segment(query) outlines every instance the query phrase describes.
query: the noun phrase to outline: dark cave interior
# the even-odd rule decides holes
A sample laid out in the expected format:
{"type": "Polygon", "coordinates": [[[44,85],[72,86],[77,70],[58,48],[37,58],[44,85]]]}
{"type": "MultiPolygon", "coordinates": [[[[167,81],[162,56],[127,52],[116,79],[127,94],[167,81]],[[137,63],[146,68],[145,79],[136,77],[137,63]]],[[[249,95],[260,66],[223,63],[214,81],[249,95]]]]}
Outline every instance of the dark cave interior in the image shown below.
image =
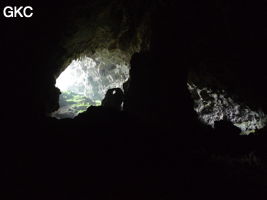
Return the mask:
{"type": "MultiPolygon", "coordinates": [[[[78,0],[65,2],[26,2],[35,8],[34,18],[26,19],[1,19],[2,74],[13,80],[2,78],[3,108],[2,133],[3,137],[5,190],[12,199],[183,199],[267,199],[267,157],[266,120],[267,106],[265,60],[266,45],[266,6],[264,2],[234,1],[225,1],[221,0],[196,2],[192,0],[183,2],[168,0],[78,0]],[[89,70],[91,75],[87,80],[94,80],[97,84],[93,88],[76,92],[91,98],[80,106],[88,105],[81,114],[75,109],[75,117],[60,119],[50,116],[60,108],[59,102],[62,91],[55,87],[57,79],[62,72],[76,60],[87,57],[87,62],[96,62],[97,70],[78,65],[85,70],[89,70]],[[240,131],[234,123],[245,129],[249,134],[240,135],[240,131]],[[213,127],[206,125],[203,121],[209,122],[213,127]],[[201,113],[202,121],[198,118],[201,113]],[[121,80],[115,84],[114,80],[121,80]]],[[[83,77],[80,70],[77,76],[83,77]]]]}

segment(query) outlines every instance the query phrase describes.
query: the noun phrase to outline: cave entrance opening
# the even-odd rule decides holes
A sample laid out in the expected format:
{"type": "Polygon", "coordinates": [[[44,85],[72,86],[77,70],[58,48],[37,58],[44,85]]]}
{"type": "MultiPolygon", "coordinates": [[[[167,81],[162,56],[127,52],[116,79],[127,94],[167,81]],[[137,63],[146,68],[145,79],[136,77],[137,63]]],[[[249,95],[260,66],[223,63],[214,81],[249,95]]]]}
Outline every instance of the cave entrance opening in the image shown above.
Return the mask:
{"type": "Polygon", "coordinates": [[[241,102],[236,102],[233,97],[223,90],[214,90],[210,88],[206,87],[200,87],[189,81],[188,84],[188,88],[194,101],[194,109],[198,115],[199,119],[205,124],[212,126],[213,128],[216,121],[226,120],[231,122],[232,124],[240,129],[241,135],[247,135],[265,127],[267,123],[267,116],[260,108],[256,111],[251,109],[250,107],[241,102]]]}
{"type": "Polygon", "coordinates": [[[83,57],[76,60],[73,60],[70,64],[59,76],[56,80],[55,86],[60,89],[61,93],[59,99],[59,104],[60,108],[56,111],[51,114],[53,118],[54,117],[58,119],[68,118],[72,118],[76,117],[80,113],[86,111],[88,107],[93,106],[100,106],[102,100],[103,100],[108,89],[115,88],[121,88],[123,91],[123,84],[128,80],[129,76],[129,66],[125,64],[121,64],[108,62],[104,62],[100,58],[95,59],[88,57],[83,57]]]}

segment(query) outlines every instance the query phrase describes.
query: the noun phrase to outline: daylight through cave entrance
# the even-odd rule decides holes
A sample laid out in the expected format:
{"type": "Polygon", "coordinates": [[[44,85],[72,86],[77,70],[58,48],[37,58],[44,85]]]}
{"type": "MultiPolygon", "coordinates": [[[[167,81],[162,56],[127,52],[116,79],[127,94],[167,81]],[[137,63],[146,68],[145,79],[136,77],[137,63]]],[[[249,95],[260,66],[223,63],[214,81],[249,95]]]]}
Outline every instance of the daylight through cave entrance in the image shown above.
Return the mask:
{"type": "Polygon", "coordinates": [[[209,125],[213,127],[216,121],[225,120],[232,122],[234,126],[238,127],[240,130],[240,134],[245,135],[249,135],[247,134],[253,133],[257,130],[264,128],[267,122],[267,116],[262,110],[258,109],[257,111],[253,110],[248,106],[240,102],[236,102],[233,97],[230,96],[226,91],[222,90],[214,90],[210,88],[204,87],[201,88],[191,82],[188,82],[188,88],[194,101],[194,109],[197,113],[201,121],[205,124],[209,125]]]}
{"type": "Polygon", "coordinates": [[[60,89],[61,93],[59,100],[59,104],[60,108],[56,111],[52,113],[52,117],[59,119],[68,118],[73,118],[82,112],[86,111],[88,107],[93,106],[100,106],[102,100],[103,100],[108,89],[115,88],[119,88],[123,89],[123,83],[127,81],[129,77],[129,66],[125,64],[111,63],[106,63],[99,59],[95,59],[88,57],[84,57],[76,60],[73,60],[69,66],[64,70],[56,80],[56,87],[60,89]]]}

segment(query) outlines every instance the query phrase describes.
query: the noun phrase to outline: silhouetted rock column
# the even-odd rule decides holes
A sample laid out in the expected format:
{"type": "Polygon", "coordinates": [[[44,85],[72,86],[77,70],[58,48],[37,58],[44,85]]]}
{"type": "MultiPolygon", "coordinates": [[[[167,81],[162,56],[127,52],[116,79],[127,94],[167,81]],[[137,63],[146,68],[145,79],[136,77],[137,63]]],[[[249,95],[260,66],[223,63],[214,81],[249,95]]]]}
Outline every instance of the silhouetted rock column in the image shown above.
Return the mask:
{"type": "Polygon", "coordinates": [[[174,5],[161,10],[161,13],[155,13],[152,32],[152,37],[151,50],[148,52],[136,54],[132,57],[130,75],[130,85],[126,95],[126,99],[124,108],[129,111],[146,120],[157,123],[159,122],[163,125],[178,126],[187,128],[188,125],[192,126],[192,122],[195,117],[193,109],[193,104],[187,88],[187,66],[186,61],[188,57],[187,42],[190,38],[185,30],[186,26],[182,14],[178,14],[181,8],[177,10],[177,7],[170,8],[174,5]]]}
{"type": "Polygon", "coordinates": [[[121,106],[123,102],[123,91],[119,88],[112,88],[114,89],[109,89],[106,94],[105,97],[102,102],[102,106],[107,108],[111,108],[116,110],[120,110],[121,108],[121,106]]]}

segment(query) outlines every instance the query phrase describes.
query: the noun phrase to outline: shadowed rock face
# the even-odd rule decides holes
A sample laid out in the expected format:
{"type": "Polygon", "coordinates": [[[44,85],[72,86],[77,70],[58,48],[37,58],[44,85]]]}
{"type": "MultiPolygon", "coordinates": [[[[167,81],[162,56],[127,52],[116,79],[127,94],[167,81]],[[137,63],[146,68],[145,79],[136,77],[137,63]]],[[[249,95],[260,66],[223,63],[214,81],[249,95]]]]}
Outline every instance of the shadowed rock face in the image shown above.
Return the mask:
{"type": "MultiPolygon", "coordinates": [[[[41,112],[50,113],[58,108],[58,97],[52,98],[50,96],[58,96],[54,87],[56,79],[73,60],[86,56],[95,60],[99,60],[107,65],[117,64],[124,65],[129,65],[131,57],[134,53],[149,49],[151,34],[151,19],[154,11],[160,3],[157,1],[152,2],[134,1],[135,2],[118,0],[112,1],[100,0],[102,1],[95,1],[71,3],[67,4],[66,7],[62,7],[58,13],[50,13],[51,18],[53,14],[56,16],[51,27],[43,27],[42,30],[51,32],[51,38],[55,30],[54,39],[48,42],[45,46],[50,45],[54,50],[45,54],[49,57],[41,59],[46,59],[46,63],[36,71],[42,75],[42,80],[36,80],[43,88],[41,94],[39,93],[38,101],[43,101],[43,108],[36,108],[44,110],[41,112]],[[42,82],[49,82],[49,84],[43,85],[42,82]],[[56,26],[57,22],[61,25],[56,26]]],[[[40,90],[38,88],[36,92],[40,90]]]]}
{"type": "MultiPolygon", "coordinates": [[[[1,134],[11,139],[3,141],[6,152],[4,163],[7,191],[25,199],[114,199],[183,199],[185,195],[189,199],[266,199],[266,141],[263,129],[262,136],[236,136],[236,128],[227,122],[218,123],[214,130],[199,123],[193,108],[193,102],[187,87],[189,68],[196,72],[200,65],[200,71],[207,71],[202,63],[207,63],[211,60],[217,63],[210,76],[197,76],[197,84],[200,88],[207,87],[212,89],[219,86],[213,77],[223,86],[234,90],[229,92],[253,104],[266,108],[265,98],[260,98],[264,93],[266,85],[264,70],[266,63],[263,53],[264,31],[260,5],[255,13],[254,3],[247,4],[243,1],[225,3],[218,1],[195,3],[175,1],[116,1],[93,0],[58,3],[54,2],[53,7],[40,7],[35,18],[26,21],[14,20],[12,24],[6,21],[1,33],[7,41],[3,41],[4,50],[3,69],[6,76],[12,75],[12,81],[1,79],[6,101],[12,105],[3,107],[3,115],[10,120],[12,124],[2,123],[8,127],[1,134]],[[72,60],[86,54],[93,59],[95,55],[102,55],[106,62],[113,59],[130,62],[130,80],[123,86],[127,89],[123,97],[120,91],[117,95],[107,94],[103,107],[92,106],[74,119],[57,120],[43,115],[57,109],[59,91],[54,87],[56,79],[72,60]],[[149,41],[149,47],[137,38],[139,30],[144,30],[140,24],[146,23],[146,15],[151,16],[150,27],[147,34],[142,35],[142,41],[149,41]],[[221,61],[232,64],[227,69],[226,76],[220,77],[226,65],[220,65],[221,61]],[[117,28],[121,20],[128,30],[117,28]],[[123,112],[119,109],[122,99],[124,99],[123,112]],[[106,24],[102,33],[98,25],[106,24]],[[111,38],[117,38],[112,46],[111,38]],[[126,24],[122,19],[125,14],[126,24]],[[113,18],[117,14],[118,21],[113,18]],[[207,81],[212,84],[206,86],[207,81]],[[33,112],[28,112],[33,107],[33,112]]],[[[210,99],[203,92],[203,97],[210,99]]]]}
{"type": "MultiPolygon", "coordinates": [[[[150,45],[151,23],[152,12],[154,8],[159,2],[149,3],[134,2],[132,3],[125,1],[102,1],[93,3],[85,3],[82,7],[78,6],[74,7],[69,21],[68,22],[67,28],[71,30],[69,34],[62,41],[65,53],[61,55],[62,64],[57,67],[58,72],[54,72],[57,76],[67,67],[67,71],[74,67],[74,63],[79,62],[90,71],[82,69],[82,74],[86,74],[86,81],[82,81],[83,77],[81,74],[81,84],[74,84],[70,91],[83,96],[95,102],[101,102],[104,97],[107,90],[111,88],[122,87],[122,85],[129,77],[129,67],[131,56],[136,52],[148,50],[150,45]],[[85,61],[84,56],[95,61],[95,66],[91,68],[89,63],[85,61]],[[134,12],[134,9],[138,10],[138,14],[134,12]],[[114,65],[115,69],[108,69],[114,65]],[[78,59],[82,61],[71,60],[73,59],[78,59]]],[[[50,109],[48,110],[55,111],[52,115],[56,117],[59,112],[61,117],[64,112],[68,116],[74,117],[81,111],[85,111],[83,103],[81,110],[74,105],[64,106],[60,105],[61,108],[57,111],[50,109]]],[[[86,105],[96,105],[99,103],[91,103],[87,102],[86,105]]],[[[52,103],[51,108],[56,108],[52,103]]]]}
{"type": "Polygon", "coordinates": [[[152,14],[158,4],[157,1],[149,3],[138,1],[134,2],[117,0],[111,1],[101,0],[87,3],[74,7],[70,15],[67,27],[69,29],[68,34],[66,34],[63,41],[63,47],[66,51],[65,55],[63,55],[65,62],[70,62],[71,59],[78,58],[84,55],[94,58],[101,57],[107,62],[119,62],[123,61],[129,63],[130,60],[133,53],[138,52],[142,50],[149,49],[151,30],[151,20],[152,14]]]}
{"type": "MultiPolygon", "coordinates": [[[[197,75],[199,80],[197,85],[207,87],[206,82],[216,77],[216,81],[212,81],[211,88],[221,84],[225,90],[239,97],[255,110],[259,107],[265,110],[266,105],[263,93],[264,89],[263,56],[260,52],[264,52],[264,44],[262,26],[258,25],[263,18],[260,10],[257,15],[247,16],[246,13],[250,13],[259,7],[244,5],[244,10],[237,16],[234,11],[239,7],[239,3],[218,3],[211,3],[195,4],[190,2],[184,3],[179,3],[172,1],[123,1],[117,0],[113,1],[101,0],[99,1],[83,1],[71,2],[64,5],[59,4],[50,9],[50,14],[53,19],[49,24],[39,23],[46,20],[46,14],[36,16],[36,24],[42,24],[39,32],[35,31],[31,34],[26,34],[29,38],[33,36],[39,39],[39,44],[33,48],[38,49],[43,46],[42,53],[36,51],[34,66],[41,66],[33,68],[40,78],[36,78],[34,88],[35,98],[37,113],[50,113],[58,108],[58,90],[54,88],[56,78],[73,60],[85,55],[92,58],[102,57],[106,63],[119,62],[129,63],[133,54],[150,48],[151,40],[152,26],[157,27],[157,32],[165,32],[165,36],[160,36],[156,39],[155,31],[153,36],[160,47],[157,57],[162,57],[165,66],[169,66],[168,62],[171,63],[176,62],[175,73],[170,70],[160,69],[160,73],[166,73],[165,78],[172,74],[186,73],[187,69],[182,72],[181,65],[189,66],[194,70],[207,71],[209,75],[197,75]],[[177,51],[181,59],[177,57],[172,62],[164,58],[164,54],[174,58],[177,51]],[[170,17],[163,17],[166,12],[170,17]],[[161,20],[166,25],[159,25],[161,20]],[[247,31],[248,26],[253,27],[247,31]],[[246,70],[253,67],[254,70],[246,70]]],[[[176,85],[179,83],[171,83],[167,85],[176,85]]],[[[176,78],[168,78],[168,82],[176,78]]],[[[184,84],[181,78],[180,84],[184,84]]]]}

